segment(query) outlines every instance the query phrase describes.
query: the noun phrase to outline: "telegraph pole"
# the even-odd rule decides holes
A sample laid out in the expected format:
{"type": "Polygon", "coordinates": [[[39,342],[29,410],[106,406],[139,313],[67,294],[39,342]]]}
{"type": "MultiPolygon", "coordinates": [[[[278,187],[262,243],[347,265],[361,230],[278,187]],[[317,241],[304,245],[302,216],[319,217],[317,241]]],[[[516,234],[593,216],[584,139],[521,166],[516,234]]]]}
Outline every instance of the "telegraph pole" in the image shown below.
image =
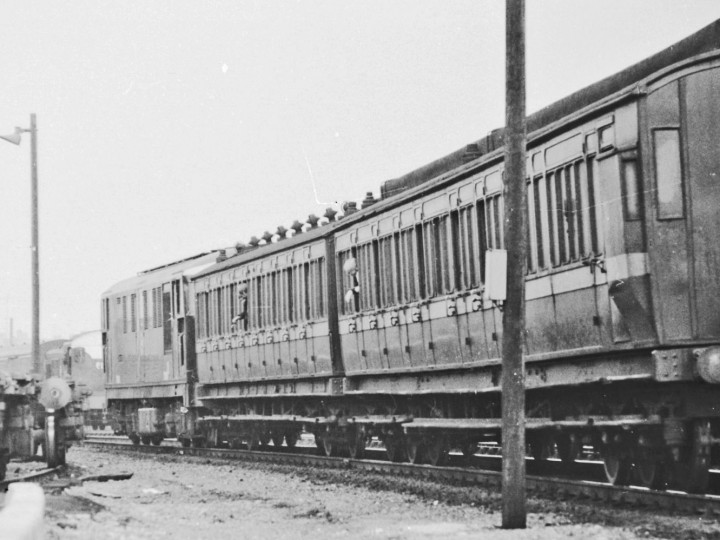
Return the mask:
{"type": "Polygon", "coordinates": [[[526,188],[526,111],[525,80],[525,0],[506,0],[506,127],[504,140],[505,152],[505,182],[504,193],[505,215],[505,241],[507,249],[507,295],[503,310],[502,403],[502,527],[508,529],[526,528],[525,419],[525,374],[523,358],[525,339],[525,278],[527,243],[526,232],[527,193],[526,188]]]}

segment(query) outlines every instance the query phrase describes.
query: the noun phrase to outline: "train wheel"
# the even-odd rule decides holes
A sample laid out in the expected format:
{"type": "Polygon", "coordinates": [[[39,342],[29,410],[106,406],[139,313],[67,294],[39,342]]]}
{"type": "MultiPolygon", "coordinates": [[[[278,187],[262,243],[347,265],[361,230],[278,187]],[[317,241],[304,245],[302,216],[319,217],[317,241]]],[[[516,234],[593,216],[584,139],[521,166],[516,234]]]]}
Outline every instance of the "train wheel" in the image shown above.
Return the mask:
{"type": "Polygon", "coordinates": [[[326,434],[322,439],[322,444],[325,455],[329,457],[333,456],[335,451],[335,446],[329,434],[326,434]]]}
{"type": "Polygon", "coordinates": [[[466,442],[462,445],[461,450],[465,458],[472,458],[478,450],[478,444],[475,442],[466,442]]]}
{"type": "Polygon", "coordinates": [[[65,446],[64,441],[60,441],[59,430],[56,425],[56,419],[54,414],[48,414],[46,418],[45,433],[44,452],[47,465],[51,468],[66,464],[65,446]]]}
{"type": "Polygon", "coordinates": [[[192,437],[191,442],[192,446],[196,448],[204,448],[206,445],[206,441],[204,437],[192,437]]]}
{"type": "Polygon", "coordinates": [[[622,454],[617,448],[608,448],[603,459],[606,477],[609,483],[613,485],[623,486],[629,484],[632,471],[632,460],[622,454]]]}
{"type": "Polygon", "coordinates": [[[316,447],[319,455],[324,455],[323,434],[320,432],[314,432],[313,434],[316,447]]]}
{"type": "Polygon", "coordinates": [[[426,448],[426,456],[429,463],[434,466],[442,465],[446,460],[448,453],[448,448],[447,441],[441,437],[433,440],[426,448]]]}
{"type": "Polygon", "coordinates": [[[208,432],[206,439],[208,447],[213,448],[218,447],[219,438],[218,427],[211,427],[208,432]]]}
{"type": "Polygon", "coordinates": [[[261,443],[260,437],[257,432],[253,432],[248,435],[246,443],[248,451],[256,450],[261,443]]]}
{"type": "Polygon", "coordinates": [[[407,461],[410,463],[417,464],[421,463],[423,459],[424,451],[422,443],[418,440],[413,438],[414,439],[408,439],[406,447],[406,451],[407,461]]]}
{"type": "Polygon", "coordinates": [[[275,447],[281,447],[283,444],[284,435],[280,432],[272,432],[271,435],[271,439],[275,447]]]}
{"type": "Polygon", "coordinates": [[[361,459],[364,457],[366,446],[366,436],[365,429],[361,427],[353,430],[348,433],[348,439],[347,443],[349,456],[353,459],[361,459]]]}
{"type": "Polygon", "coordinates": [[[236,437],[231,439],[229,444],[231,449],[240,449],[242,446],[242,441],[241,439],[236,437]]]}
{"type": "Polygon", "coordinates": [[[529,453],[535,461],[545,461],[552,455],[554,448],[551,438],[545,435],[534,435],[529,438],[528,444],[529,448],[529,453]]]}
{"type": "Polygon", "coordinates": [[[577,436],[570,434],[561,434],[555,438],[555,443],[559,457],[562,462],[567,464],[572,463],[578,458],[580,454],[581,444],[577,436]]]}
{"type": "Polygon", "coordinates": [[[291,449],[295,448],[298,440],[300,436],[299,432],[295,431],[289,431],[285,433],[285,441],[287,446],[291,449]]]}
{"type": "Polygon", "coordinates": [[[660,490],[665,489],[667,483],[665,463],[661,459],[656,456],[649,455],[646,451],[642,451],[635,461],[634,468],[634,479],[639,486],[646,487],[650,489],[660,490]]]}
{"type": "Polygon", "coordinates": [[[672,483],[675,488],[686,492],[699,494],[707,491],[709,480],[709,474],[711,430],[710,422],[705,420],[696,420],[692,427],[692,433],[693,439],[686,458],[683,462],[673,463],[672,472],[672,483]]]}
{"type": "Polygon", "coordinates": [[[191,446],[191,440],[188,438],[182,438],[181,440],[180,438],[180,442],[182,446],[182,447],[187,448],[191,446]]]}
{"type": "Polygon", "coordinates": [[[164,438],[162,435],[154,435],[151,440],[152,444],[156,446],[160,446],[164,438]]]}
{"type": "Polygon", "coordinates": [[[132,433],[128,436],[134,446],[135,445],[139,445],[140,443],[140,437],[136,433],[132,433]]]}
{"type": "Polygon", "coordinates": [[[268,432],[264,431],[258,434],[258,441],[259,445],[264,447],[268,445],[271,439],[270,435],[268,432]]]}
{"type": "Polygon", "coordinates": [[[388,460],[394,462],[401,462],[407,460],[406,451],[406,443],[404,437],[389,436],[385,438],[384,443],[388,460]]]}
{"type": "Polygon", "coordinates": [[[152,437],[148,436],[141,436],[141,440],[143,445],[150,445],[152,441],[152,437]]]}

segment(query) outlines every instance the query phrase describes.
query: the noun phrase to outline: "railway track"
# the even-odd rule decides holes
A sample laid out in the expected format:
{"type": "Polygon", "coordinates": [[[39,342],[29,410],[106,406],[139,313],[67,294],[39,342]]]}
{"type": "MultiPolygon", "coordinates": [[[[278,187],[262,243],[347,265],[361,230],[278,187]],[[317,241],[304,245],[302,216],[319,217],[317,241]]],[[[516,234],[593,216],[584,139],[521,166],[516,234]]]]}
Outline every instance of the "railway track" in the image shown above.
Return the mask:
{"type": "MultiPolygon", "coordinates": [[[[452,466],[436,466],[399,463],[370,459],[352,459],[344,457],[329,457],[318,455],[308,447],[300,448],[301,452],[289,452],[284,446],[281,451],[252,451],[239,449],[182,447],[169,441],[159,446],[133,445],[110,436],[87,438],[82,444],[107,451],[146,454],[159,454],[191,456],[311,467],[361,470],[384,475],[396,475],[457,485],[482,487],[488,489],[501,490],[501,475],[500,471],[452,466]]],[[[716,518],[720,516],[720,495],[693,495],[671,491],[655,491],[634,487],[620,487],[597,481],[545,477],[537,475],[528,475],[526,483],[528,494],[544,498],[567,500],[572,499],[579,502],[597,503],[657,511],[668,511],[716,518]]]]}

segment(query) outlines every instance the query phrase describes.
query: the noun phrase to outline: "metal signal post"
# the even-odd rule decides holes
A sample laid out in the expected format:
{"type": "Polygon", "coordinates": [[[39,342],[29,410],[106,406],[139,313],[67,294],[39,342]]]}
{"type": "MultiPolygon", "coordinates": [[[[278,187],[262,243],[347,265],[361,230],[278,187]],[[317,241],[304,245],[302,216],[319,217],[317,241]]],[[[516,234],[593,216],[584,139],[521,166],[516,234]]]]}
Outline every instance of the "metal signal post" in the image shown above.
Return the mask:
{"type": "Polygon", "coordinates": [[[523,358],[525,339],[525,278],[527,243],[526,230],[527,201],[526,180],[526,112],[525,83],[525,0],[506,0],[506,125],[504,145],[505,149],[505,241],[507,248],[507,293],[503,311],[502,398],[502,527],[507,529],[526,528],[525,424],[525,374],[523,358]]]}

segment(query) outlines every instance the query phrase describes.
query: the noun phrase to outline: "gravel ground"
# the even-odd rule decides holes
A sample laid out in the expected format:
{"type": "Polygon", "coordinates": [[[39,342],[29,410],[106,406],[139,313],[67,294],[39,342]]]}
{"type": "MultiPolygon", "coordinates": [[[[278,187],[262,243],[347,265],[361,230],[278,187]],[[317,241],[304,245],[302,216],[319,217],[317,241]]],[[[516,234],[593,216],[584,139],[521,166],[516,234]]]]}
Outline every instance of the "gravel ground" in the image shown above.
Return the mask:
{"type": "Polygon", "coordinates": [[[315,469],[236,462],[211,463],[206,459],[187,457],[172,458],[107,454],[85,447],[73,447],[68,455],[71,475],[106,474],[134,471],[133,478],[125,481],[91,482],[69,488],[59,495],[48,494],[46,515],[47,539],[217,539],[221,538],[274,539],[312,538],[316,540],[341,538],[404,539],[486,538],[491,539],[549,539],[720,538],[720,525],[717,521],[683,516],[657,516],[650,513],[534,499],[528,499],[528,528],[523,530],[501,530],[501,496],[476,488],[444,486],[432,482],[390,477],[354,471],[319,471],[315,469]]]}

